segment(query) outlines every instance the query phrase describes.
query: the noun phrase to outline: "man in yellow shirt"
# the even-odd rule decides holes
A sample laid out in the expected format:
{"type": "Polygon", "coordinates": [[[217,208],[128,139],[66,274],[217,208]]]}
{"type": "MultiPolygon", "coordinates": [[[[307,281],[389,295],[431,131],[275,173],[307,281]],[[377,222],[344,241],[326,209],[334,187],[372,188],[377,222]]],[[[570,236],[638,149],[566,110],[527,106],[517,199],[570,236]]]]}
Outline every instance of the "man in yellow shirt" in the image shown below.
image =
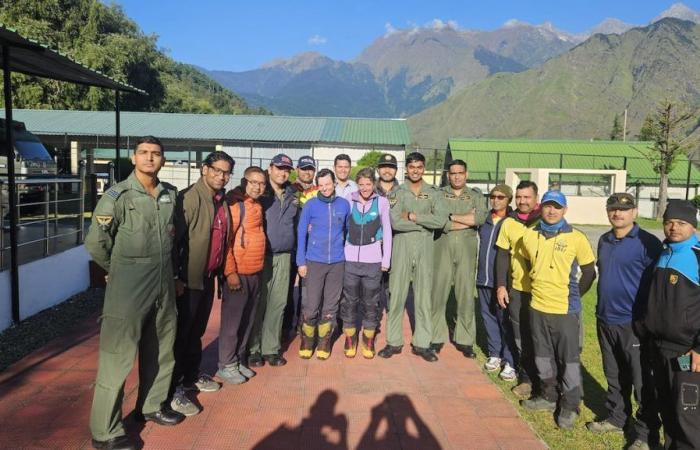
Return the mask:
{"type": "Polygon", "coordinates": [[[529,330],[530,279],[528,274],[527,263],[522,255],[522,237],[526,229],[536,226],[540,219],[538,200],[538,187],[533,181],[522,181],[517,185],[515,194],[517,210],[512,212],[509,217],[504,220],[496,242],[497,249],[496,264],[496,296],[500,307],[507,310],[506,331],[510,336],[506,339],[516,342],[513,351],[514,364],[518,372],[519,383],[512,390],[515,395],[526,399],[530,397],[532,389],[532,381],[536,381],[536,372],[532,350],[531,334],[529,330]]]}
{"type": "Polygon", "coordinates": [[[567,210],[567,198],[559,191],[547,191],[542,198],[542,219],[536,227],[526,230],[522,239],[523,256],[529,263],[531,284],[530,323],[536,367],[540,381],[538,395],[521,403],[525,409],[555,411],[559,399],[559,412],[555,422],[560,428],[569,429],[573,427],[578,415],[582,392],[579,339],[581,303],[581,298],[590,288],[595,278],[595,258],[590,244],[584,233],[571,227],[564,218],[567,210]]]}

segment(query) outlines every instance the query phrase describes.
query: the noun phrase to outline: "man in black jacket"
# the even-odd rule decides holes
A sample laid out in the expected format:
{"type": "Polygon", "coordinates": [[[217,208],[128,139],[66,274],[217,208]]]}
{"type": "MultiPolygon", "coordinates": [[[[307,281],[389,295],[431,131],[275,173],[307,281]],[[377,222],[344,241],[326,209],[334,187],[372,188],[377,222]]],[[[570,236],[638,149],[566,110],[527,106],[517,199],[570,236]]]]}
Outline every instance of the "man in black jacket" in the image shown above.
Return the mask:
{"type": "Polygon", "coordinates": [[[670,200],[664,214],[665,249],[658,260],[652,281],[645,324],[652,337],[653,370],[665,436],[664,448],[700,448],[700,244],[696,235],[697,219],[697,209],[690,201],[670,200]]]}

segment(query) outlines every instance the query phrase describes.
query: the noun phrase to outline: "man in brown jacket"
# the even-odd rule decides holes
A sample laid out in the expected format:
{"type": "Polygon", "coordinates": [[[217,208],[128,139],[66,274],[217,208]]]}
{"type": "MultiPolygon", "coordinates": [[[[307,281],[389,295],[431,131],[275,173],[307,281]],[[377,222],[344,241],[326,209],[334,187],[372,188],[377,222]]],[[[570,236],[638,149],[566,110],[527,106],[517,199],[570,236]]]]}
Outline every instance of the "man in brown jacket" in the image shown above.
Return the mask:
{"type": "Polygon", "coordinates": [[[230,212],[224,200],[224,187],[229,180],[235,163],[229,155],[221,151],[215,151],[207,156],[203,162],[200,179],[178,195],[175,213],[175,251],[178,324],[175,346],[175,366],[173,374],[171,408],[187,416],[199,414],[200,410],[186,395],[186,391],[212,392],[220,390],[220,385],[208,375],[200,373],[199,368],[202,355],[201,339],[206,329],[215,295],[215,279],[221,278],[230,224],[230,212]]]}

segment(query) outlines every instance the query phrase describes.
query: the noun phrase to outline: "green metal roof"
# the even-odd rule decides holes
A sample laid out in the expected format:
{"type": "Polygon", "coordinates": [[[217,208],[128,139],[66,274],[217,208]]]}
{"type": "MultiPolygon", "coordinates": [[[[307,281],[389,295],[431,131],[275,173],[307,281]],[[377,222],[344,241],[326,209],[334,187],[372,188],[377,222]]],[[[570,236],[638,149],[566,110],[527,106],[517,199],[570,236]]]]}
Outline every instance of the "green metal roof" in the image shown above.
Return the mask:
{"type": "MultiPolygon", "coordinates": [[[[506,168],[537,168],[594,169],[627,169],[629,185],[637,182],[648,183],[659,179],[643,152],[652,144],[649,142],[590,141],[523,140],[450,139],[448,145],[452,158],[466,160],[473,178],[488,180],[503,180],[506,168]]],[[[685,155],[681,155],[670,175],[671,184],[685,184],[687,179],[688,159],[685,155]]],[[[691,165],[691,181],[700,181],[700,171],[696,165],[691,165]]]]}
{"type": "MultiPolygon", "coordinates": [[[[136,112],[121,112],[121,136],[142,136],[148,134],[167,139],[275,142],[344,143],[353,144],[405,146],[411,142],[406,120],[400,119],[375,119],[307,117],[187,114],[136,112]]],[[[37,134],[99,135],[114,136],[114,113],[98,111],[32,110],[18,109],[13,112],[15,120],[24,122],[29,130],[37,134]]]]}

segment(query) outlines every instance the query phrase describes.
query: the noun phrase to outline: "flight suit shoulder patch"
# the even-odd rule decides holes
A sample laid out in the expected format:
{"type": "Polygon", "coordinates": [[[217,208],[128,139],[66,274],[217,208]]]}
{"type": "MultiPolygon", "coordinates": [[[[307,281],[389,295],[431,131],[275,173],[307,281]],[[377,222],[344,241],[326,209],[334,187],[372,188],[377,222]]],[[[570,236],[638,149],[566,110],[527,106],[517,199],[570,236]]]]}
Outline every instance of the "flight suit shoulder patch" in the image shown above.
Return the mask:
{"type": "Polygon", "coordinates": [[[476,187],[470,187],[471,191],[476,195],[483,195],[483,193],[480,188],[476,187]]]}
{"type": "Polygon", "coordinates": [[[119,184],[118,184],[109,188],[105,195],[115,201],[120,197],[123,192],[127,190],[127,188],[126,187],[119,184]]]}
{"type": "Polygon", "coordinates": [[[110,230],[109,229],[114,219],[112,215],[95,215],[95,218],[99,227],[104,231],[110,230]]]}

